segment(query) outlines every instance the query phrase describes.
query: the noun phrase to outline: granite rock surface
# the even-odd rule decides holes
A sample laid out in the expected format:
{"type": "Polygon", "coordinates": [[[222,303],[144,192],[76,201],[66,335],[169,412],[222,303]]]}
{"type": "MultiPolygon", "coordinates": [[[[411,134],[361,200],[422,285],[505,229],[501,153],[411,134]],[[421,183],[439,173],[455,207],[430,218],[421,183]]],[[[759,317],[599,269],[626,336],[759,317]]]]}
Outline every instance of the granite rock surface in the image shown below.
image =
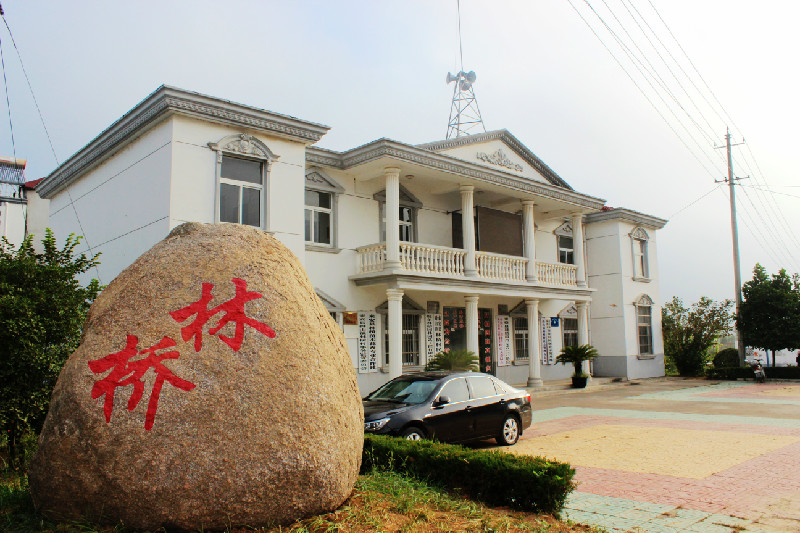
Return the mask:
{"type": "Polygon", "coordinates": [[[187,223],[178,227],[124,271],[98,296],[87,318],[81,346],[70,356],[57,381],[49,411],[29,473],[31,491],[37,507],[60,518],[88,518],[148,531],[159,528],[194,530],[277,524],[338,508],[351,493],[359,470],[363,438],[363,412],[353,367],[342,333],[316,295],[298,259],[278,241],[262,231],[244,225],[187,223]]]}

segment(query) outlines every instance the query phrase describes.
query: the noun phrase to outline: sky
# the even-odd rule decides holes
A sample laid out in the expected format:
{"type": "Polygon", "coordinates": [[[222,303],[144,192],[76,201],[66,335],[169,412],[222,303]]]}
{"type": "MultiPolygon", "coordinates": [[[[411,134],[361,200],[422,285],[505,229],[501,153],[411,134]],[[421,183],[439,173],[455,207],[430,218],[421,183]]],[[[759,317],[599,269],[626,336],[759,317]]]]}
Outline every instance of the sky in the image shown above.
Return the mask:
{"type": "MultiPolygon", "coordinates": [[[[677,296],[690,303],[705,295],[714,299],[735,298],[728,185],[714,183],[727,176],[724,148],[726,128],[731,127],[734,146],[734,174],[742,179],[736,188],[742,279],[748,280],[757,261],[771,271],[800,272],[800,151],[795,124],[800,112],[797,94],[800,3],[772,0],[751,3],[741,0],[462,0],[460,4],[464,70],[477,72],[475,92],[487,130],[506,128],[578,191],[605,199],[610,206],[627,208],[670,220],[657,234],[661,301],[677,296]],[[632,55],[650,59],[631,60],[603,25],[604,21],[632,55]],[[654,73],[646,79],[636,68],[654,73]]],[[[446,73],[460,70],[457,0],[320,1],[108,1],[3,0],[2,5],[50,136],[52,151],[6,27],[0,28],[14,139],[12,147],[6,99],[0,97],[0,154],[28,159],[27,180],[45,176],[67,158],[163,83],[332,126],[317,146],[341,151],[383,137],[414,144],[445,138],[453,87],[445,84],[446,73]]]]}

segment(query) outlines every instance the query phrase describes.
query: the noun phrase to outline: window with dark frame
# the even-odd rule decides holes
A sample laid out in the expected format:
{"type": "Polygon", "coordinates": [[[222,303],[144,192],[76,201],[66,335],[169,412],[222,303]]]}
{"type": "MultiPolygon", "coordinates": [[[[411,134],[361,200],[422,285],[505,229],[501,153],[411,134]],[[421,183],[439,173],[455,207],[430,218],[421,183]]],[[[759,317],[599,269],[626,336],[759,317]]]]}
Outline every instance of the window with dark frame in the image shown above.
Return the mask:
{"type": "Polygon", "coordinates": [[[652,307],[649,305],[639,304],[637,307],[637,319],[639,343],[639,351],[640,355],[653,355],[652,322],[652,307]]]}
{"type": "Polygon", "coordinates": [[[332,198],[332,193],[328,192],[305,189],[305,241],[309,243],[328,245],[332,245],[332,224],[333,218],[332,207],[333,203],[332,198]]]}
{"type": "Polygon", "coordinates": [[[563,346],[578,346],[578,319],[574,318],[562,317],[561,319],[563,338],[563,346]]]}
{"type": "MultiPolygon", "coordinates": [[[[402,337],[401,341],[402,361],[403,366],[419,366],[420,362],[420,314],[403,313],[402,318],[402,337]]],[[[384,315],[384,356],[385,364],[389,365],[389,343],[388,320],[388,315],[384,315]]]]}
{"type": "Polygon", "coordinates": [[[528,347],[528,321],[527,317],[512,317],[515,359],[522,360],[529,360],[528,347]]]}

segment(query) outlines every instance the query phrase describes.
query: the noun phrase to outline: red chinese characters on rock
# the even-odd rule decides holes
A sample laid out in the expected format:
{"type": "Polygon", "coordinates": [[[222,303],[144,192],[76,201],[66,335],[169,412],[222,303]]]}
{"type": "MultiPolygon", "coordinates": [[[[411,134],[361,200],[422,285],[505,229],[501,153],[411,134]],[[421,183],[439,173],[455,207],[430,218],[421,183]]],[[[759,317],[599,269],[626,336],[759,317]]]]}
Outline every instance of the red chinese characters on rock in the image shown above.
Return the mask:
{"type": "Polygon", "coordinates": [[[238,351],[241,347],[243,341],[245,324],[270,338],[276,337],[274,330],[267,325],[246,316],[244,312],[244,303],[263,297],[259,292],[247,291],[247,281],[234,277],[232,281],[236,288],[235,297],[209,310],[208,306],[212,298],[213,283],[203,283],[201,297],[198,301],[178,310],[169,313],[179,324],[185,321],[191,316],[196,315],[195,319],[180,331],[184,342],[194,337],[194,348],[197,353],[202,349],[202,329],[211,318],[218,313],[224,313],[215,326],[208,330],[209,335],[215,335],[229,322],[235,323],[235,330],[233,338],[220,334],[219,338],[233,350],[238,351]]]}
{"type": "Polygon", "coordinates": [[[136,408],[144,392],[143,376],[151,367],[156,374],[156,379],[149,398],[145,421],[145,429],[149,431],[153,426],[162,387],[165,381],[186,392],[195,388],[194,384],[177,376],[161,362],[165,359],[177,359],[181,354],[176,351],[169,351],[159,354],[157,352],[176,346],[175,340],[165,337],[156,344],[142,351],[138,351],[138,338],[133,335],[128,335],[125,349],[88,363],[90,369],[96,374],[112,370],[108,375],[94,384],[91,393],[93,400],[105,395],[104,410],[106,422],[110,422],[113,409],[114,397],[117,388],[132,385],[134,389],[126,407],[130,411],[136,408]],[[133,361],[129,360],[138,355],[146,355],[146,357],[133,361]]]}
{"type": "MultiPolygon", "coordinates": [[[[149,348],[139,351],[138,338],[134,335],[127,335],[126,345],[124,349],[88,363],[90,370],[97,375],[110,371],[108,375],[94,383],[90,396],[95,399],[105,396],[103,409],[106,421],[110,422],[113,410],[116,388],[132,385],[133,389],[126,408],[131,411],[137,407],[144,393],[143,376],[152,368],[156,375],[148,403],[145,420],[145,429],[149,431],[153,426],[164,381],[185,392],[195,388],[195,384],[179,377],[163,364],[163,360],[180,358],[180,352],[175,350],[160,352],[177,346],[176,341],[166,336],[149,348]],[[131,361],[136,355],[145,357],[131,361]]],[[[202,283],[200,300],[168,314],[180,324],[194,315],[194,320],[180,330],[184,342],[192,339],[195,352],[202,350],[203,330],[211,318],[218,314],[222,314],[216,324],[208,329],[208,335],[217,335],[224,326],[232,322],[235,326],[233,338],[220,334],[219,338],[234,351],[240,351],[244,338],[244,327],[248,326],[270,338],[277,336],[271,327],[246,315],[244,309],[245,303],[263,297],[259,292],[247,291],[247,282],[239,278],[232,278],[236,293],[233,298],[215,307],[208,309],[213,297],[212,292],[214,285],[210,283],[202,283]]]]}

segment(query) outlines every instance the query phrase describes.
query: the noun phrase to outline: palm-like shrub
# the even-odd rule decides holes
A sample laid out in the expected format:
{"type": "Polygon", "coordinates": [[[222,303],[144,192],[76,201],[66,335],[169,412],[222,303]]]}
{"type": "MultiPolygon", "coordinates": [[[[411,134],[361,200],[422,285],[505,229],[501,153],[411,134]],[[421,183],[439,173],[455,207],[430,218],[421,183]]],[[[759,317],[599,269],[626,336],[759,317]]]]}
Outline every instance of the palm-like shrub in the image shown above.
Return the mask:
{"type": "Polygon", "coordinates": [[[466,350],[451,350],[437,353],[433,357],[426,365],[426,370],[433,371],[478,371],[478,358],[474,352],[466,350]]]}
{"type": "Polygon", "coordinates": [[[588,344],[577,346],[567,346],[563,347],[556,360],[557,363],[568,364],[570,363],[574,365],[574,377],[584,377],[582,370],[582,365],[583,361],[589,361],[594,359],[599,355],[596,349],[588,344]]]}

